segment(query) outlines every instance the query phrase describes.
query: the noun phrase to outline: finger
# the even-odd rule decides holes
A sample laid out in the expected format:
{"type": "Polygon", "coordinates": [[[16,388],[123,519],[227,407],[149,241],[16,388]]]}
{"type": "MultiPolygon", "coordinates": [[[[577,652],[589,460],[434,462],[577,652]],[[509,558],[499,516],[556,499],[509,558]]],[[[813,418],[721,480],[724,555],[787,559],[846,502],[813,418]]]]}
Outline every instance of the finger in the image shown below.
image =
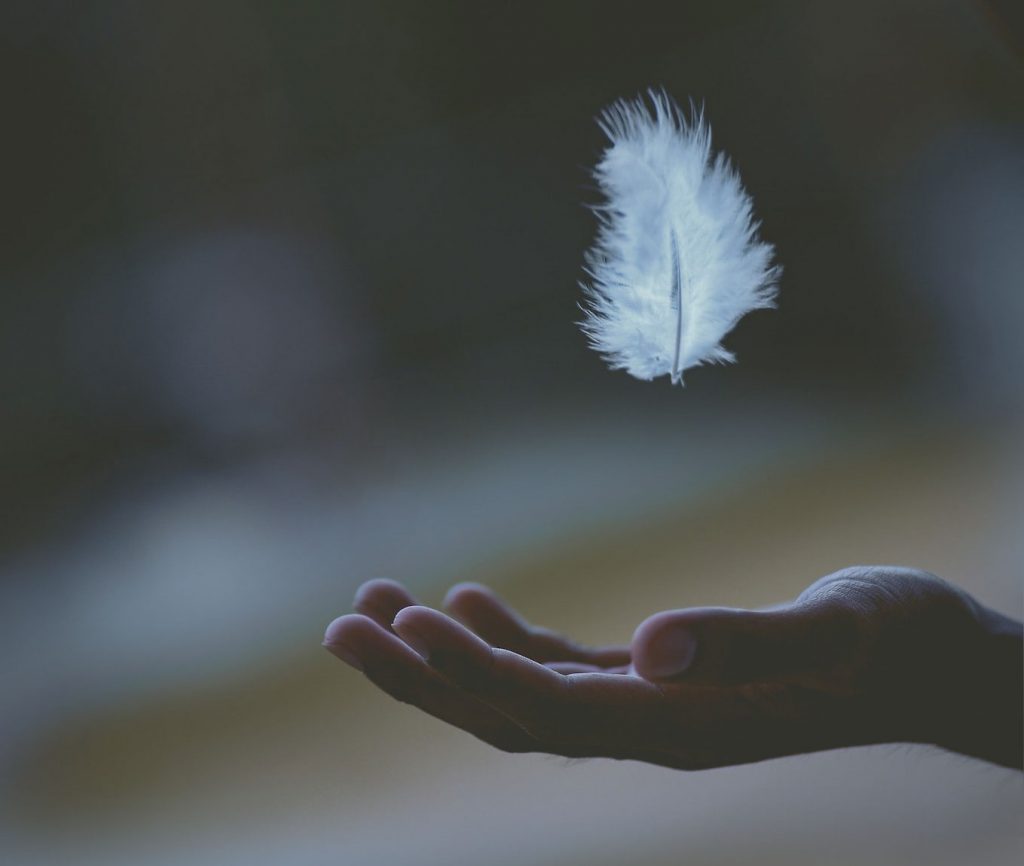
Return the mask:
{"type": "Polygon", "coordinates": [[[545,666],[510,651],[492,647],[457,622],[429,608],[414,607],[403,610],[395,620],[396,632],[415,646],[443,676],[523,727],[549,751],[572,757],[604,755],[618,758],[634,754],[638,748],[660,748],[667,732],[661,727],[663,696],[659,686],[638,678],[599,671],[563,676],[545,666]]]}
{"type": "Polygon", "coordinates": [[[594,673],[625,674],[629,672],[629,667],[624,665],[611,668],[607,668],[595,665],[578,662],[564,661],[558,661],[554,662],[545,662],[544,666],[562,675],[567,675],[581,673],[594,673]]]}
{"type": "Polygon", "coordinates": [[[334,620],[325,633],[324,646],[343,661],[363,671],[369,680],[392,697],[404,703],[412,704],[430,715],[467,732],[487,743],[507,752],[540,751],[541,747],[520,728],[499,713],[447,682],[424,663],[423,659],[404,642],[368,617],[352,613],[334,620]]]}
{"type": "Polygon", "coordinates": [[[557,729],[568,726],[569,711],[566,678],[538,663],[505,649],[495,648],[454,620],[437,611],[423,607],[409,607],[400,612],[393,625],[396,633],[425,658],[431,666],[454,685],[497,710],[543,742],[557,739],[557,729]]]}
{"type": "Polygon", "coordinates": [[[356,591],[353,606],[356,612],[367,616],[383,628],[391,632],[391,624],[399,611],[405,607],[416,604],[415,598],[399,583],[385,578],[376,578],[363,583],[356,591]]]}
{"type": "MultiPolygon", "coordinates": [[[[642,741],[640,748],[634,742],[604,743],[568,738],[555,742],[541,741],[527,733],[521,726],[447,681],[424,664],[420,655],[403,642],[365,617],[350,615],[337,619],[328,629],[324,645],[344,660],[364,670],[370,680],[388,694],[403,702],[413,704],[434,717],[466,731],[481,740],[506,752],[545,752],[572,758],[603,757],[640,760],[671,766],[675,759],[671,752],[656,751],[649,741],[642,741]]],[[[597,680],[581,686],[581,693],[590,692],[594,703],[607,702],[608,696],[597,680]]],[[[606,674],[607,679],[620,679],[606,674]]]]}
{"type": "Polygon", "coordinates": [[[810,602],[793,604],[768,611],[753,611],[723,608],[698,608],[659,612],[641,623],[634,634],[632,647],[635,671],[648,680],[677,681],[723,685],[776,680],[798,680],[836,669],[854,657],[858,638],[857,624],[849,611],[836,604],[810,602]]]}
{"type": "Polygon", "coordinates": [[[461,583],[452,588],[445,598],[445,606],[456,617],[491,645],[512,651],[538,662],[571,661],[593,665],[602,668],[628,665],[630,660],[629,647],[624,646],[590,647],[583,646],[550,630],[531,625],[487,587],[472,583],[461,583]]]}

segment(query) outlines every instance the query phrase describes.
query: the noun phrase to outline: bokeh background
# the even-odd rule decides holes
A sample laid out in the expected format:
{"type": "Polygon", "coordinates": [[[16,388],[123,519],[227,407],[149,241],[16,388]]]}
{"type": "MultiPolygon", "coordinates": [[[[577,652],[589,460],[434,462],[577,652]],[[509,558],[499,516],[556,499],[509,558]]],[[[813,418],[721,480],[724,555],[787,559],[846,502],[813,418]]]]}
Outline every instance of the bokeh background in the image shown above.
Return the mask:
{"type": "Polygon", "coordinates": [[[997,864],[1021,862],[1024,790],[1018,774],[921,747],[885,745],[689,775],[636,764],[504,755],[384,697],[318,647],[322,631],[366,577],[392,575],[433,604],[456,579],[487,581],[539,622],[593,642],[623,641],[650,612],[692,604],[765,605],[794,595],[816,577],[852,563],[894,562],[931,569],[1020,618],[1024,512],[1024,85],[1020,15],[1010,4],[919,0],[707,2],[72,2],[6,2],[0,44],[5,65],[0,306],[0,674],[0,852],[10,864],[559,864],[997,864]],[[577,330],[581,256],[594,231],[588,170],[603,146],[593,117],[608,102],[655,85],[705,102],[717,145],[733,156],[784,269],[778,310],[749,315],[728,339],[739,365],[694,370],[684,390],[608,372],[577,330]]]}

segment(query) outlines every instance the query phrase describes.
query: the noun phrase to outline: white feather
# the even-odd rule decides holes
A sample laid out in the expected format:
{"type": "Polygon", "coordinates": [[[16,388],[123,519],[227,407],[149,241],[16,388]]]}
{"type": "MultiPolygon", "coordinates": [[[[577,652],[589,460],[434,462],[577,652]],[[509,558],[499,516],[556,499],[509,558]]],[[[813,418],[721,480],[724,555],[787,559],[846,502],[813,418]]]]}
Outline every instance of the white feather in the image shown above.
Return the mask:
{"type": "Polygon", "coordinates": [[[692,105],[689,120],[668,94],[649,91],[650,107],[641,98],[616,102],[604,111],[598,121],[611,143],[593,172],[606,201],[593,207],[599,218],[597,239],[585,257],[590,284],[582,284],[588,299],[582,329],[613,369],[623,369],[644,381],[666,374],[681,384],[684,369],[709,362],[729,362],[735,359],[720,341],[749,310],[773,306],[780,269],[772,263],[774,248],[758,239],[751,201],[724,154],[712,155],[710,130],[703,117],[692,105]]]}

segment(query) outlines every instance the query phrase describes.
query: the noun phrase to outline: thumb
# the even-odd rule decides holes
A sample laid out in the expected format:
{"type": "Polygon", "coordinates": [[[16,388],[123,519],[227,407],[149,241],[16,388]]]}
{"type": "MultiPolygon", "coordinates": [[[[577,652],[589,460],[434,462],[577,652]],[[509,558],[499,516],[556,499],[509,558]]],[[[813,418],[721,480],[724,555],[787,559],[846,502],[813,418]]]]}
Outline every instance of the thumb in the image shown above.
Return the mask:
{"type": "Polygon", "coordinates": [[[647,680],[676,681],[723,685],[807,676],[829,669],[852,657],[857,641],[856,625],[849,612],[832,603],[797,603],[763,611],[710,607],[665,611],[652,615],[636,629],[632,642],[632,659],[636,673],[647,680]]]}

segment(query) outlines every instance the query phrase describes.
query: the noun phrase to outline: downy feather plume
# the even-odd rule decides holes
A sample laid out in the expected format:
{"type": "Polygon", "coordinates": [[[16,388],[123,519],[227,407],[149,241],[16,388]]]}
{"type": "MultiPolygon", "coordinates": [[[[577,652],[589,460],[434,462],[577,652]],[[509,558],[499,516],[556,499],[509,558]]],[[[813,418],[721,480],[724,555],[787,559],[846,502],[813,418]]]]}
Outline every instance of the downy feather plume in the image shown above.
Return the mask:
{"type": "Polygon", "coordinates": [[[780,269],[772,263],[774,248],[758,239],[751,201],[725,154],[712,155],[710,128],[692,103],[689,119],[665,92],[649,91],[650,107],[640,98],[615,102],[597,120],[611,143],[593,172],[606,201],[593,207],[600,223],[595,243],[584,258],[590,282],[582,286],[588,298],[581,328],[613,369],[622,369],[645,381],[668,373],[672,383],[681,383],[684,369],[705,363],[735,360],[720,342],[747,311],[773,306],[780,269]]]}

